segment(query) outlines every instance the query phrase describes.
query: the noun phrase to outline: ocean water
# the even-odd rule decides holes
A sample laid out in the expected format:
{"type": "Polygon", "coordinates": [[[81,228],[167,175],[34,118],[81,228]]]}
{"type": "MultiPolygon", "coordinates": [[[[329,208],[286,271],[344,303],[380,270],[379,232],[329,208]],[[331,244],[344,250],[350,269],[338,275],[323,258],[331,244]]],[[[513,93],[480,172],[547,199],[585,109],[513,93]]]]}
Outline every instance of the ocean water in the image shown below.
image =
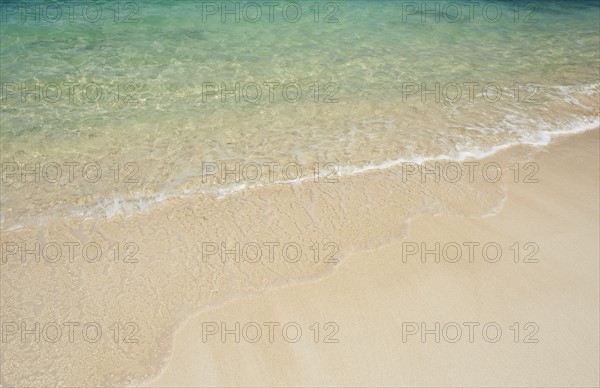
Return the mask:
{"type": "Polygon", "coordinates": [[[596,1],[484,2],[476,3],[387,1],[283,2],[274,7],[245,2],[157,1],[118,3],[106,1],[76,5],[23,1],[2,3],[1,140],[2,161],[20,164],[4,165],[3,178],[2,206],[11,211],[2,213],[2,229],[12,229],[35,224],[44,219],[69,215],[104,216],[145,210],[156,201],[198,192],[223,194],[258,183],[273,183],[295,175],[309,176],[316,162],[340,174],[411,160],[476,156],[508,144],[545,142],[552,132],[593,125],[598,115],[598,6],[596,1]],[[217,163],[220,174],[224,161],[261,164],[261,180],[229,178],[232,184],[214,183],[206,163],[217,163]],[[37,173],[62,178],[58,184],[32,196],[23,188],[21,171],[34,168],[41,163],[37,173]],[[264,163],[299,163],[302,171],[266,178],[264,163]],[[66,163],[82,163],[72,171],[80,177],[78,185],[70,185],[66,163]],[[83,172],[104,178],[99,184],[88,185],[83,172]],[[130,176],[134,182],[123,183],[123,176],[130,176]],[[83,171],[85,163],[96,163],[83,171]]]}
{"type": "Polygon", "coordinates": [[[101,321],[107,332],[114,321],[137,324],[139,343],[114,347],[114,342],[50,344],[9,342],[2,353],[5,384],[31,385],[133,384],[155,375],[168,356],[173,330],[189,315],[231,299],[329,273],[332,266],[314,262],[303,265],[275,262],[259,266],[243,263],[199,261],[199,242],[297,241],[307,252],[314,242],[338,244],[340,257],[357,249],[371,248],[400,235],[414,214],[453,212],[475,216],[495,211],[504,191],[498,185],[428,185],[404,181],[396,169],[404,162],[474,160],[515,145],[544,146],[554,137],[598,127],[600,84],[600,8],[597,1],[345,1],[213,2],[181,0],[124,2],[61,2],[5,1],[0,4],[0,94],[1,228],[3,241],[100,243],[104,248],[135,241],[141,260],[135,265],[89,265],[76,260],[62,266],[2,261],[2,308],[4,321],[101,321]],[[25,366],[38,372],[26,374],[25,366]]]}

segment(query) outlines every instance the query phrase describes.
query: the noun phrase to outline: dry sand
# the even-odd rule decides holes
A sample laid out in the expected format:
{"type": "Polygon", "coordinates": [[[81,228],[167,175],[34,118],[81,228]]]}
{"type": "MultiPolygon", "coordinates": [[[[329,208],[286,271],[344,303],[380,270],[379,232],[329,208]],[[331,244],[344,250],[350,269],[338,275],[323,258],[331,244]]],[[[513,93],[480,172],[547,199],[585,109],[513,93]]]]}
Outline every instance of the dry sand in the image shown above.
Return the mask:
{"type": "MultiPolygon", "coordinates": [[[[560,138],[533,156],[533,161],[539,165],[538,183],[512,183],[512,177],[504,177],[508,197],[497,215],[480,218],[471,218],[457,215],[416,217],[410,225],[407,238],[372,251],[362,252],[345,259],[333,275],[321,280],[278,289],[257,297],[239,300],[200,314],[186,322],[176,334],[172,356],[161,375],[150,386],[552,386],[599,386],[599,130],[581,134],[560,138]],[[469,262],[465,246],[459,263],[435,262],[431,254],[423,264],[416,255],[402,261],[402,249],[412,242],[420,244],[477,242],[482,245],[495,241],[502,249],[502,257],[495,263],[486,262],[476,248],[473,264],[469,262]],[[262,327],[263,337],[255,344],[228,334],[224,343],[217,334],[202,340],[203,328],[207,322],[226,323],[228,328],[254,321],[262,327]],[[435,334],[428,334],[423,342],[420,333],[403,338],[404,329],[415,328],[409,322],[426,324],[428,331],[440,322],[439,343],[435,341],[435,334]],[[281,326],[292,321],[301,327],[302,335],[296,344],[286,341],[281,335],[281,326]],[[533,257],[538,263],[523,263],[524,256],[535,246],[540,249],[533,257]],[[324,343],[324,336],[337,326],[339,330],[333,337],[338,343],[324,343]],[[271,344],[265,322],[278,322],[271,344]],[[519,241],[521,256],[518,264],[514,262],[512,245],[519,241]],[[315,343],[310,325],[319,322],[319,341],[315,343]],[[462,337],[453,343],[456,332],[452,321],[462,328],[462,337]],[[474,322],[472,343],[465,322],[474,322]],[[501,337],[493,343],[498,325],[502,331],[501,337]],[[519,326],[519,336],[515,343],[515,323],[519,326]],[[481,332],[487,323],[487,337],[481,332]]],[[[517,147],[494,155],[493,159],[510,159],[524,147],[517,147]]],[[[294,338],[294,328],[287,333],[294,338]]],[[[487,252],[493,258],[494,249],[487,252]]]]}

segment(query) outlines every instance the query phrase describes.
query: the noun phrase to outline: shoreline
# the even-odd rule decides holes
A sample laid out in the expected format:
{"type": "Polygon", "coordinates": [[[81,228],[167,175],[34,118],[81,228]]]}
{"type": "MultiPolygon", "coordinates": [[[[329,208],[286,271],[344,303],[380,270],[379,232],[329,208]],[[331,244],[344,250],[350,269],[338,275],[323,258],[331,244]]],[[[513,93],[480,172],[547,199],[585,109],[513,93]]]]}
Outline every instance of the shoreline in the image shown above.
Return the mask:
{"type": "MultiPolygon", "coordinates": [[[[229,183],[222,186],[211,187],[188,191],[184,193],[171,193],[163,192],[147,195],[141,195],[137,198],[115,197],[110,197],[108,201],[72,208],[66,217],[73,218],[83,215],[85,220],[95,220],[94,212],[101,208],[106,211],[107,220],[114,217],[123,217],[128,218],[138,214],[147,215],[151,213],[153,206],[161,204],[170,200],[181,200],[190,199],[198,195],[208,195],[218,201],[245,190],[266,189],[273,186],[279,185],[300,184],[304,182],[310,183],[314,178],[310,175],[305,175],[294,181],[277,181],[265,183],[251,184],[247,182],[235,183],[229,183]]],[[[555,131],[542,131],[541,135],[545,139],[527,143],[523,141],[506,143],[478,153],[464,151],[454,158],[444,155],[429,157],[417,157],[405,159],[397,159],[384,161],[378,164],[358,166],[337,166],[338,179],[359,174],[378,172],[414,164],[421,165],[428,163],[468,162],[489,158],[514,147],[529,147],[536,149],[546,147],[565,136],[570,136],[592,131],[600,125],[600,120],[596,118],[589,122],[576,121],[569,128],[555,131]]],[[[34,228],[40,226],[29,221],[24,224],[18,223],[1,230],[5,233],[14,232],[29,228],[34,228]]],[[[52,222],[52,218],[43,220],[44,223],[52,222]]],[[[319,178],[324,178],[324,174],[320,172],[319,178]]]]}
{"type": "MultiPolygon", "coordinates": [[[[326,301],[316,301],[314,296],[320,292],[309,290],[313,288],[319,289],[323,295],[323,290],[328,290],[333,293],[332,286],[327,285],[331,283],[336,283],[339,288],[341,282],[340,277],[349,276],[355,281],[359,276],[356,268],[361,266],[363,271],[358,271],[363,275],[367,273],[368,269],[366,265],[357,263],[360,258],[366,259],[373,256],[373,253],[379,252],[378,255],[385,256],[389,258],[390,254],[397,254],[399,248],[402,243],[398,242],[393,242],[375,249],[358,252],[353,254],[349,257],[344,258],[344,263],[338,266],[331,274],[325,275],[321,278],[306,282],[304,281],[288,286],[279,287],[271,289],[260,295],[229,301],[221,305],[210,307],[210,309],[196,314],[182,323],[175,333],[172,351],[168,364],[159,373],[156,377],[148,380],[143,384],[146,386],[163,386],[167,385],[176,386],[183,386],[192,382],[191,378],[193,377],[196,384],[200,381],[208,385],[222,384],[229,385],[236,385],[241,384],[246,385],[263,384],[284,385],[288,386],[292,385],[315,385],[315,382],[306,376],[295,375],[296,378],[304,378],[304,380],[287,380],[277,373],[273,374],[272,379],[266,376],[261,377],[267,379],[268,383],[259,379],[251,374],[243,376],[250,380],[245,380],[239,375],[230,379],[225,379],[226,374],[221,374],[217,373],[210,376],[214,379],[207,383],[204,375],[194,375],[194,370],[189,368],[191,364],[204,365],[212,359],[206,354],[200,354],[191,349],[189,345],[184,345],[193,343],[198,347],[199,325],[199,321],[218,321],[215,317],[228,318],[229,322],[240,321],[239,317],[243,314],[236,314],[236,312],[245,312],[249,314],[256,309],[267,316],[272,318],[274,314],[268,315],[265,311],[273,311],[273,309],[281,308],[289,303],[304,305],[304,313],[308,312],[305,305],[307,298],[318,304],[321,312],[328,309],[335,310],[335,306],[328,305],[326,301]],[[305,293],[311,294],[314,298],[306,297],[305,293]],[[254,307],[245,307],[246,304],[254,307]],[[199,376],[203,378],[198,380],[199,376]]],[[[521,187],[509,184],[508,192],[503,205],[499,212],[484,218],[474,218],[452,215],[440,215],[436,216],[426,215],[419,215],[409,222],[407,239],[414,237],[416,229],[416,235],[426,235],[429,231],[434,230],[435,232],[445,236],[453,229],[453,225],[459,225],[464,230],[468,230],[472,233],[476,233],[473,225],[478,223],[480,227],[486,228],[490,228],[489,224],[495,224],[498,218],[516,206],[526,198],[523,196],[526,190],[521,187]],[[452,223],[444,222],[446,228],[435,226],[441,219],[452,220],[452,223]],[[506,207],[510,207],[508,211],[506,207]]],[[[543,166],[549,166],[553,164],[547,159],[552,159],[549,152],[557,152],[556,150],[564,150],[568,148],[572,148],[573,144],[584,145],[589,152],[592,146],[590,143],[598,143],[599,128],[581,133],[561,137],[543,148],[538,148],[534,151],[532,161],[540,160],[544,162],[543,166]]],[[[230,344],[213,343],[212,346],[204,344],[205,347],[208,347],[215,360],[209,363],[218,370],[223,370],[216,366],[222,363],[229,366],[231,361],[235,361],[235,356],[232,360],[225,348],[229,349],[229,352],[236,350],[228,345],[230,344]]],[[[237,344],[242,349],[242,354],[258,350],[262,355],[271,344],[252,344],[255,346],[246,346],[249,344],[237,344]]],[[[331,380],[329,384],[352,384],[351,380],[344,380],[344,376],[350,371],[345,370],[344,373],[336,375],[338,379],[331,380]]],[[[289,360],[291,350],[280,344],[274,344],[278,352],[286,356],[289,360]]],[[[505,222],[501,228],[496,227],[496,230],[506,235],[511,233],[510,229],[510,223],[505,222]]],[[[433,384],[438,385],[442,381],[446,381],[441,378],[437,382],[425,379],[420,382],[424,385],[433,384]]],[[[448,263],[435,264],[441,266],[433,272],[442,272],[450,270],[450,268],[444,268],[448,263]]],[[[399,382],[392,379],[385,381],[381,381],[382,385],[390,384],[393,385],[399,382]]],[[[348,349],[338,354],[329,354],[334,359],[339,360],[340,354],[347,354],[348,349]]],[[[595,378],[597,383],[597,368],[596,375],[587,375],[587,384],[595,378]]],[[[598,160],[598,154],[596,150],[595,154],[590,155],[586,153],[587,158],[598,160]]],[[[302,349],[305,351],[311,350],[321,355],[324,350],[317,349],[302,349]]],[[[404,269],[414,272],[419,267],[413,268],[405,264],[404,269]]],[[[518,150],[502,150],[500,153],[513,154],[518,150]]],[[[349,307],[353,305],[342,298],[337,301],[345,304],[349,307]]],[[[387,260],[384,264],[389,267],[394,267],[393,261],[387,260]]],[[[473,268],[477,268],[477,271],[485,270],[485,268],[481,268],[479,264],[473,264],[473,268]]],[[[453,384],[469,384],[468,382],[462,381],[454,381],[453,384]]],[[[597,218],[598,212],[595,208],[591,215],[597,218]]],[[[555,172],[551,178],[556,179],[559,174],[555,172]]],[[[574,160],[573,163],[584,164],[582,161],[574,160]]],[[[323,381],[333,377],[324,375],[323,381]]],[[[408,385],[416,384],[416,380],[408,382],[408,385]]],[[[417,279],[423,276],[413,272],[417,279]]],[[[595,166],[586,166],[591,169],[597,168],[597,162],[595,166]]],[[[376,377],[371,375],[372,381],[378,381],[376,377]]],[[[376,293],[376,291],[368,290],[364,292],[372,293],[376,293]]],[[[260,361],[256,361],[255,367],[259,367],[260,361]]],[[[377,271],[379,276],[383,276],[382,271],[377,271]]],[[[523,384],[523,382],[518,382],[514,381],[513,384],[523,384]]],[[[525,148],[528,146],[517,146],[517,148],[525,148]]],[[[405,279],[409,277],[409,274],[404,274],[405,279]]],[[[363,306],[368,312],[369,306],[363,306]]],[[[364,316],[369,313],[364,312],[360,315],[364,316]]],[[[588,245],[594,240],[587,240],[588,245]]],[[[281,365],[281,367],[288,367],[291,365],[281,365]]],[[[494,385],[498,383],[491,383],[486,386],[494,385]]],[[[385,297],[378,293],[377,297],[385,297]]],[[[535,275],[535,273],[530,273],[530,277],[535,275]]],[[[593,197],[593,193],[586,195],[593,197]]],[[[390,281],[384,277],[383,281],[390,281]]],[[[469,267],[463,269],[469,271],[469,267]]],[[[376,285],[380,282],[372,282],[376,285]]],[[[475,351],[481,352],[481,348],[475,351]]],[[[595,247],[597,253],[599,248],[595,247]]],[[[581,190],[588,193],[588,190],[581,190]]],[[[596,349],[596,359],[598,358],[596,349]]],[[[295,368],[295,373],[299,373],[295,368]]],[[[316,385],[320,385],[320,380],[316,385]]],[[[328,385],[326,381],[323,385],[328,385]]],[[[597,323],[597,313],[596,316],[596,325],[597,323]]],[[[596,277],[596,286],[598,278],[596,277]]],[[[484,376],[478,376],[480,379],[484,376]]],[[[337,290],[334,286],[333,290],[337,290]]],[[[227,372],[231,373],[231,369],[227,372]]],[[[478,385],[482,381],[478,381],[478,385]]],[[[380,353],[385,355],[385,352],[380,353]]]]}
{"type": "MultiPolygon", "coordinates": [[[[375,252],[396,247],[407,238],[415,222],[425,217],[459,217],[463,222],[491,222],[501,214],[510,198],[510,173],[495,183],[479,179],[473,182],[420,182],[416,173],[405,180],[399,168],[344,177],[337,185],[323,186],[310,182],[249,190],[215,202],[200,198],[193,202],[181,200],[160,205],[150,217],[139,215],[131,218],[78,223],[67,221],[56,223],[41,237],[34,229],[7,233],[10,237],[23,241],[59,241],[70,236],[99,235],[107,245],[126,237],[140,243],[142,258],[135,266],[91,266],[84,264],[69,264],[63,268],[44,266],[35,271],[28,265],[3,267],[3,279],[12,279],[11,288],[3,281],[3,310],[13,317],[34,316],[42,322],[52,320],[51,311],[30,309],[32,304],[57,303],[80,312],[78,317],[119,316],[140,325],[140,345],[115,347],[109,342],[96,349],[94,355],[72,369],[55,373],[63,373],[65,383],[78,381],[92,369],[91,381],[133,384],[153,384],[180,359],[175,347],[181,332],[199,318],[246,302],[252,305],[265,298],[288,293],[290,289],[318,289],[338,278],[357,257],[371,257],[375,252]],[[338,257],[345,264],[271,262],[267,263],[199,262],[198,241],[219,241],[225,235],[228,242],[293,241],[301,244],[307,252],[314,242],[333,242],[338,244],[338,257]],[[66,287],[54,292],[59,299],[52,299],[27,285],[40,284],[40,290],[49,289],[63,283],[66,287]],[[139,308],[133,309],[127,299],[121,297],[124,283],[139,308]],[[20,298],[31,302],[18,305],[7,303],[20,298]],[[87,285],[84,290],[79,279],[85,279],[87,285]],[[148,373],[152,366],[160,375],[148,373]],[[19,287],[25,294],[14,294],[19,287]],[[196,306],[207,306],[199,311],[196,306]]],[[[514,163],[534,160],[555,147],[561,149],[574,138],[598,136],[597,130],[560,138],[546,147],[516,146],[477,162],[498,161],[502,169],[509,172],[514,163]]],[[[55,368],[59,361],[50,357],[56,348],[42,344],[39,352],[48,352],[48,357],[31,360],[25,358],[19,362],[32,362],[42,368],[55,368]]],[[[76,344],[62,350],[76,358],[86,353],[86,349],[76,344]]],[[[31,384],[40,382],[31,376],[31,384]]],[[[179,384],[175,380],[162,385],[179,384]]],[[[364,274],[370,273],[367,267],[362,269],[364,274]]],[[[9,369],[7,376],[18,371],[9,369]]],[[[285,385],[284,379],[274,385],[285,385]]],[[[294,295],[292,302],[301,298],[294,295]]]]}

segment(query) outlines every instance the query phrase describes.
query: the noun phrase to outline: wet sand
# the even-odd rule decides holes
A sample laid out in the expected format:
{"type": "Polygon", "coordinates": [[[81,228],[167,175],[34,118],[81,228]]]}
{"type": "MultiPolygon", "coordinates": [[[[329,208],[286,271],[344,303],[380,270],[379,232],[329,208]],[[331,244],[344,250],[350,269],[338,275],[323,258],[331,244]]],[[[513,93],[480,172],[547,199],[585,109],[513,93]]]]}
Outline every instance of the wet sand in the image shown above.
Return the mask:
{"type": "MultiPolygon", "coordinates": [[[[599,130],[592,130],[585,133],[561,138],[534,154],[532,161],[539,166],[538,183],[514,183],[508,175],[502,179],[508,194],[498,214],[485,217],[454,215],[420,215],[411,220],[405,238],[377,249],[359,252],[344,260],[332,276],[317,281],[274,290],[261,296],[239,300],[200,314],[188,321],[176,334],[171,358],[161,375],[149,385],[156,386],[489,386],[598,386],[599,334],[599,130]],[[405,252],[424,242],[431,248],[439,241],[441,246],[453,242],[463,246],[462,255],[454,264],[445,259],[454,257],[450,250],[425,256],[426,262],[405,252]],[[237,321],[242,327],[253,321],[262,327],[263,336],[255,343],[249,342],[254,333],[250,328],[237,344],[233,334],[220,338],[220,323],[233,330],[237,321]],[[464,242],[495,243],[503,250],[496,263],[494,249],[487,250],[487,262],[481,250],[476,249],[471,263],[464,242]],[[280,327],[291,322],[302,328],[302,336],[295,344],[283,337],[280,327]],[[279,323],[271,343],[264,322],[279,323]],[[340,330],[328,339],[337,339],[338,343],[325,343],[325,336],[332,333],[336,327],[340,330]],[[320,323],[318,343],[314,337],[314,322],[320,323]],[[519,262],[515,263],[515,242],[519,243],[519,262]],[[421,338],[422,322],[430,333],[421,338]],[[215,335],[207,334],[214,324],[219,328],[215,335]],[[440,322],[437,343],[435,322],[440,322]],[[462,335],[458,339],[456,325],[462,329],[462,335]],[[503,331],[498,338],[497,326],[503,331]],[[469,339],[469,327],[474,329],[469,339]]],[[[523,152],[526,147],[516,147],[494,155],[493,160],[510,159],[523,152]]]]}

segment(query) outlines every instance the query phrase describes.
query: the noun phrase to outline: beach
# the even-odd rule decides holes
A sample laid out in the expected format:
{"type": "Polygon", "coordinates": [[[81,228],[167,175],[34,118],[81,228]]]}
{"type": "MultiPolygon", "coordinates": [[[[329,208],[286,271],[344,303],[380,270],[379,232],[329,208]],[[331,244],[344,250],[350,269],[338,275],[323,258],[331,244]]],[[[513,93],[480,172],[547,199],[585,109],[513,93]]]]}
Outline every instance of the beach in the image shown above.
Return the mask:
{"type": "Polygon", "coordinates": [[[0,386],[97,386],[595,386],[599,385],[599,244],[600,9],[596,0],[550,0],[539,3],[359,0],[332,2],[285,1],[277,2],[173,0],[71,3],[6,0],[0,10],[0,386]]]}
{"type": "MultiPolygon", "coordinates": [[[[599,130],[595,129],[586,133],[560,138],[547,147],[536,151],[532,159],[540,166],[539,183],[524,185],[506,181],[507,199],[498,214],[482,218],[474,218],[457,215],[417,216],[410,224],[404,242],[467,242],[498,242],[503,248],[517,242],[535,242],[540,246],[536,263],[516,263],[507,251],[497,263],[486,262],[481,256],[470,263],[466,252],[461,262],[450,263],[431,254],[425,264],[418,255],[402,260],[403,247],[400,241],[348,257],[331,276],[318,281],[276,290],[255,298],[241,299],[192,318],[176,333],[172,356],[161,376],[147,386],[350,386],[596,386],[598,382],[598,320],[599,314],[598,247],[599,130]],[[299,322],[308,338],[294,343],[276,337],[272,343],[265,337],[254,344],[242,338],[238,344],[231,334],[222,342],[219,333],[202,338],[206,322],[226,324],[232,330],[234,323],[299,322]],[[435,332],[435,324],[459,323],[463,330],[462,338],[453,343],[455,332],[435,342],[435,334],[429,334],[423,343],[419,333],[403,339],[403,322],[426,322],[428,329],[435,332]],[[315,343],[308,327],[314,322],[337,322],[337,343],[315,343]],[[487,339],[475,328],[472,343],[463,322],[496,323],[502,328],[501,338],[497,340],[492,328],[487,339]],[[536,323],[540,330],[530,339],[538,342],[524,342],[525,331],[515,344],[514,332],[508,328],[515,323],[536,323]]],[[[495,160],[513,157],[524,150],[511,149],[494,156],[495,160]]]]}

